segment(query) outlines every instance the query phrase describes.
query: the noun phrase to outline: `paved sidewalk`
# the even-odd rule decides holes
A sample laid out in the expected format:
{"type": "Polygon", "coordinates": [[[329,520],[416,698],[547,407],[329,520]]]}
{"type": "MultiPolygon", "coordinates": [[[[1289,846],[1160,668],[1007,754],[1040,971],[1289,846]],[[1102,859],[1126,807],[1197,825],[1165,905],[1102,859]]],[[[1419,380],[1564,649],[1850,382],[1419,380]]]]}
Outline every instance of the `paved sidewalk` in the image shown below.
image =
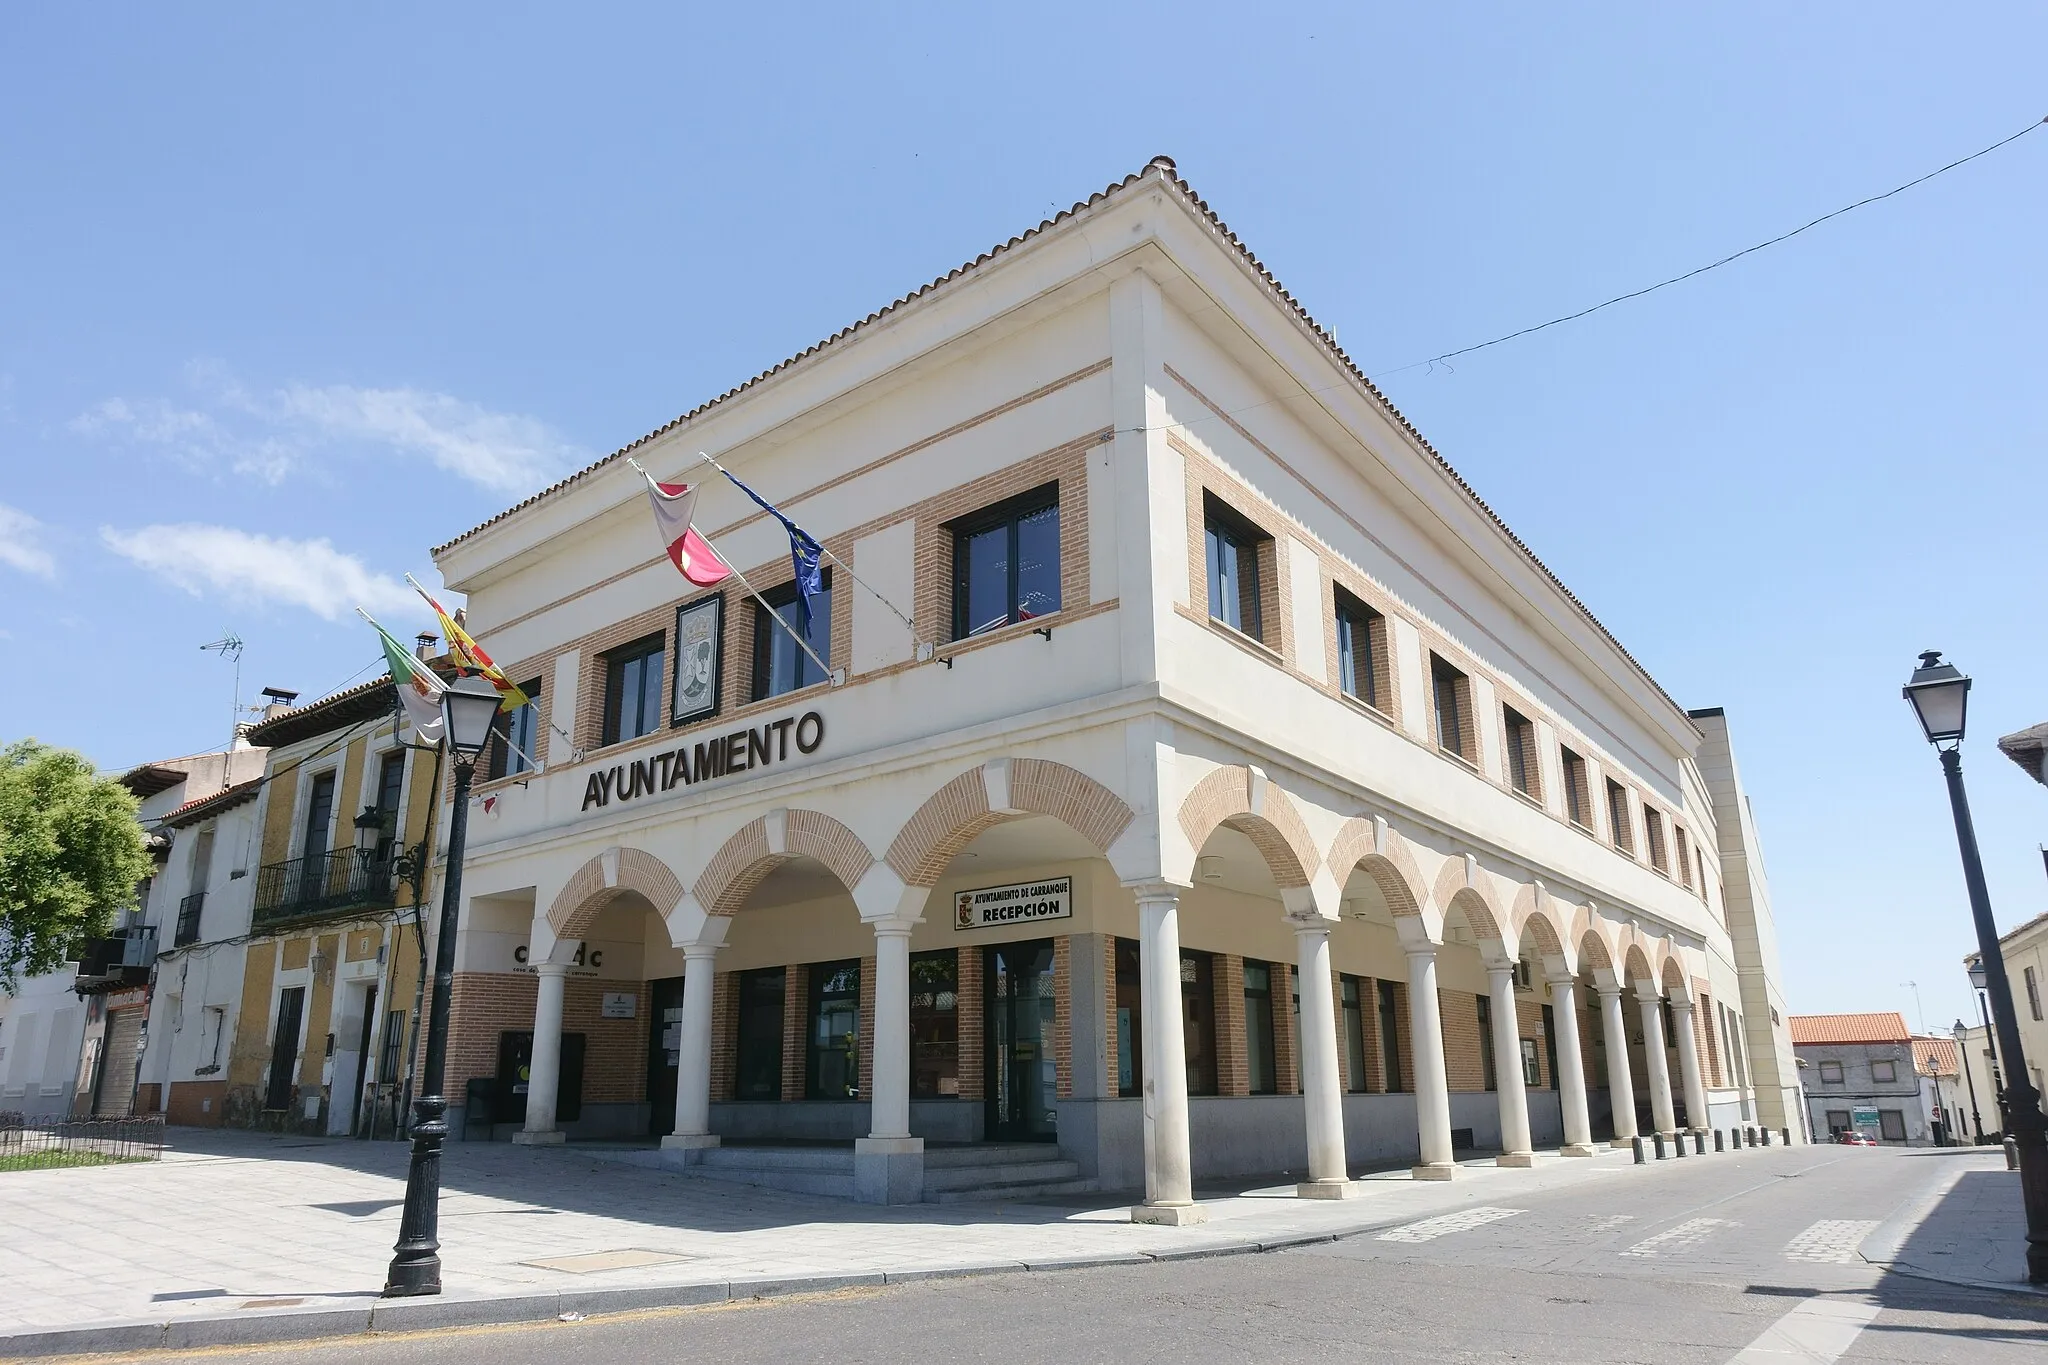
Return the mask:
{"type": "MultiPolygon", "coordinates": [[[[0,1175],[0,1356],[207,1344],[555,1317],[559,1314],[705,1302],[949,1274],[1023,1270],[1268,1249],[1339,1237],[1578,1184],[1657,1179],[1681,1162],[1635,1167],[1625,1150],[1586,1159],[1544,1158],[1533,1171],[1471,1164],[1452,1182],[1413,1182],[1401,1171],[1361,1180],[1360,1197],[1345,1201],[1296,1200],[1291,1186],[1199,1193],[1210,1221],[1182,1230],[1132,1224],[1111,1196],[1081,1196],[1060,1205],[993,1204],[880,1208],[719,1182],[606,1159],[594,1150],[460,1143],[447,1149],[441,1222],[445,1293],[436,1299],[378,1300],[398,1224],[408,1150],[402,1145],[175,1129],[162,1162],[0,1175]]],[[[1965,1220],[1984,1217],[2000,1194],[1965,1187],[1986,1209],[1941,1211],[1942,1235],[1960,1241],[1965,1220]]],[[[1919,1239],[1914,1256],[1935,1255],[1933,1239],[1919,1239]]]]}
{"type": "Polygon", "coordinates": [[[2026,1283],[2025,1220],[2017,1171],[2007,1171],[2001,1148],[1929,1149],[1911,1155],[1949,1167],[1921,1196],[1908,1204],[1861,1246],[1865,1259],[1897,1272],[1974,1287],[2048,1295],[2048,1290],[2026,1283]]]}

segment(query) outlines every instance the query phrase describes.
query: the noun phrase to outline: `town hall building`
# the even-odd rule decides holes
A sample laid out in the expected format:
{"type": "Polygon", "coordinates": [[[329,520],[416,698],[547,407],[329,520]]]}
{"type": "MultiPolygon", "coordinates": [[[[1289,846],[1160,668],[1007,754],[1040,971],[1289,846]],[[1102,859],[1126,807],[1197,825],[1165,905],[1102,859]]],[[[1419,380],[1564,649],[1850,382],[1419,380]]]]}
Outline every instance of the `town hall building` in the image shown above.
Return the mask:
{"type": "Polygon", "coordinates": [[[706,1174],[895,1203],[997,1190],[1130,1189],[1141,1221],[1197,1222],[1197,1180],[1284,1172],[1303,1197],[1345,1197],[1360,1169],[1397,1164],[1444,1179],[1472,1152],[1515,1166],[1611,1140],[1719,1126],[1799,1127],[1769,898],[1724,716],[1675,702],[1409,424],[1164,159],[435,550],[472,630],[530,696],[476,787],[465,863],[447,1085],[458,1137],[659,1139],[661,1160],[706,1174]],[[633,459],[664,482],[704,482],[695,524],[748,579],[697,590],[665,558],[633,459]],[[786,532],[697,458],[711,453],[833,552],[802,650],[786,532]]]}

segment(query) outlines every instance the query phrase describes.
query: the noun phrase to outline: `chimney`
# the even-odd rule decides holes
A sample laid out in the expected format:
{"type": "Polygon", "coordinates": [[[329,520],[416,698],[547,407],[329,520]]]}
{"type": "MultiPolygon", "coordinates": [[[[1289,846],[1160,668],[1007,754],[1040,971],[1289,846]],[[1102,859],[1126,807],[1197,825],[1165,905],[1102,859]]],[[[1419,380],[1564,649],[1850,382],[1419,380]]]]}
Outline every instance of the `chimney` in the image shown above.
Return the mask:
{"type": "Polygon", "coordinates": [[[416,657],[422,661],[429,661],[432,657],[439,637],[432,633],[422,632],[416,636],[416,657]]]}
{"type": "Polygon", "coordinates": [[[261,690],[261,695],[268,699],[262,713],[261,720],[266,722],[289,711],[299,694],[295,691],[272,687],[266,687],[261,690]]]}

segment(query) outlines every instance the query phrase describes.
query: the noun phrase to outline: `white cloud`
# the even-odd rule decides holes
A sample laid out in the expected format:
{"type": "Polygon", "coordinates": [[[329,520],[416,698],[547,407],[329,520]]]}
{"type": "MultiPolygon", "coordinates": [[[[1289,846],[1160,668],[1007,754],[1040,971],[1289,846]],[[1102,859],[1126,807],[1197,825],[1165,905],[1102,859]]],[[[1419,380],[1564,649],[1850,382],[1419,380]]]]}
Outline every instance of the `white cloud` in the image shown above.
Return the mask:
{"type": "Polygon", "coordinates": [[[368,569],[359,558],[337,550],[326,538],[302,541],[251,533],[227,527],[198,524],[158,524],[126,532],[102,526],[100,536],[109,548],[172,584],[198,597],[212,590],[231,600],[253,604],[278,604],[301,607],[329,620],[338,619],[359,604],[371,612],[404,610],[418,600],[404,583],[368,569]]]}
{"type": "Polygon", "coordinates": [[[251,391],[219,364],[201,363],[188,367],[188,379],[203,401],[192,408],[158,400],[107,399],[69,423],[75,433],[101,439],[127,438],[167,450],[195,468],[227,470],[275,484],[295,472],[342,459],[383,454],[424,461],[493,492],[522,497],[539,489],[589,458],[545,423],[528,416],[495,412],[447,394],[415,389],[293,383],[265,392],[251,391]]]}
{"type": "Polygon", "coordinates": [[[44,529],[43,524],[27,514],[5,504],[0,504],[0,563],[25,573],[44,578],[54,578],[56,574],[55,559],[39,544],[44,529]]]}

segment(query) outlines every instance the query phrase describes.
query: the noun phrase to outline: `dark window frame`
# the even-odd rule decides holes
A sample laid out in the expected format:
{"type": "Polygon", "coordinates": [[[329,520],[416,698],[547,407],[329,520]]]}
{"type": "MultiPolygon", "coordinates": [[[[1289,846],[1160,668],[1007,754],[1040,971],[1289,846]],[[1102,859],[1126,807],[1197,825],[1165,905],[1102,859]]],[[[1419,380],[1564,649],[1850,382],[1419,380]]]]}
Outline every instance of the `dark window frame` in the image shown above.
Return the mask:
{"type": "Polygon", "coordinates": [[[1182,949],[1180,969],[1188,1093],[1197,1096],[1214,1096],[1220,1093],[1217,1047],[1214,956],[1205,951],[1182,949]]]}
{"type": "Polygon", "coordinates": [[[950,948],[912,953],[909,960],[910,998],[911,1095],[913,1099],[959,1098],[959,949],[950,948]],[[940,1002],[947,993],[953,997],[950,1007],[940,1002]],[[949,1092],[943,1083],[950,1079],[953,1087],[949,1092]]]}
{"type": "Polygon", "coordinates": [[[1349,974],[1339,974],[1339,993],[1346,1057],[1348,1093],[1366,1093],[1369,1088],[1369,1068],[1364,1021],[1364,978],[1349,974]]]}
{"type": "Polygon", "coordinates": [[[1272,979],[1274,964],[1259,959],[1247,959],[1242,962],[1241,984],[1244,1012],[1247,1093],[1257,1095],[1279,1094],[1277,1025],[1272,979]],[[1254,986],[1255,972],[1263,984],[1254,986]]]}
{"type": "Polygon", "coordinates": [[[1613,847],[1633,858],[1635,854],[1634,843],[1633,815],[1627,787],[1612,777],[1606,777],[1605,784],[1607,812],[1610,823],[1610,839],[1613,847]]]}
{"type": "Polygon", "coordinates": [[[805,1098],[811,1100],[858,1100],[861,1096],[859,1082],[862,961],[855,958],[811,964],[806,971],[805,1048],[805,1098]],[[828,1006],[836,1013],[846,1013],[849,1006],[853,1028],[843,1036],[843,1043],[821,1041],[820,1032],[828,1006]],[[826,1063],[842,1057],[847,1072],[842,1086],[827,1086],[826,1063]],[[828,991],[827,986],[846,979],[850,973],[851,986],[828,991]]]}
{"type": "Polygon", "coordinates": [[[1121,937],[1116,939],[1114,949],[1112,1018],[1118,1031],[1112,1062],[1115,1068],[1114,1081],[1118,1097],[1138,1097],[1143,1095],[1143,1039],[1142,978],[1139,941],[1121,937]],[[1129,1080],[1124,1079],[1124,1064],[1129,1063],[1129,1080]]]}
{"type": "Polygon", "coordinates": [[[1384,1093],[1407,1093],[1400,1064],[1397,983],[1379,978],[1375,983],[1377,990],[1384,1093]]]}
{"type": "Polygon", "coordinates": [[[1273,564],[1273,536],[1213,493],[1203,491],[1204,547],[1209,617],[1213,622],[1263,644],[1267,643],[1262,599],[1266,572],[1273,564]],[[1230,546],[1236,577],[1235,606],[1236,622],[1225,614],[1219,601],[1223,569],[1221,547],[1230,546]]]}
{"type": "Polygon", "coordinates": [[[541,679],[535,678],[518,686],[529,698],[526,705],[510,713],[500,712],[494,719],[489,771],[491,778],[496,779],[523,775],[538,771],[540,737],[539,710],[541,703],[541,679]],[[527,762],[528,756],[534,760],[533,765],[527,762]]]}
{"type": "Polygon", "coordinates": [[[944,524],[953,544],[952,611],[952,639],[957,641],[1028,620],[1042,620],[1064,609],[1063,556],[1064,519],[1061,515],[1060,484],[1055,480],[944,524]],[[1022,570],[1020,559],[1021,524],[1048,509],[1054,513],[1054,530],[1062,553],[1055,556],[1054,583],[1057,599],[1051,610],[1026,617],[1018,600],[1022,570]],[[1007,609],[1004,619],[971,628],[967,618],[971,597],[969,546],[974,537],[1007,527],[1007,582],[1005,590],[1007,609]]]}
{"type": "Polygon", "coordinates": [[[645,737],[665,727],[664,688],[668,666],[667,631],[660,630],[604,652],[605,688],[600,747],[607,747],[645,737]],[[626,700],[624,693],[628,669],[639,663],[639,706],[643,714],[635,718],[645,726],[628,735],[623,732],[626,700]],[[651,691],[647,685],[645,660],[658,656],[657,673],[651,691]],[[646,707],[651,697],[651,713],[646,707]]]}
{"type": "Polygon", "coordinates": [[[1467,764],[1476,766],[1476,731],[1473,723],[1470,680],[1469,674],[1432,651],[1429,658],[1431,685],[1431,714],[1434,736],[1439,750],[1467,764]],[[1447,744],[1445,734],[1447,709],[1453,741],[1447,744]]]}
{"type": "Polygon", "coordinates": [[[753,605],[752,656],[749,696],[754,703],[780,696],[790,696],[813,687],[829,684],[833,665],[831,648],[834,581],[830,565],[821,572],[820,590],[813,598],[812,636],[817,634],[822,623],[823,641],[813,638],[808,641],[826,663],[825,675],[808,679],[807,673],[817,668],[817,663],[794,643],[794,623],[780,617],[780,609],[795,606],[799,595],[794,580],[762,591],[761,596],[768,606],[757,600],[753,605]],[[793,686],[779,691],[771,691],[774,643],[782,626],[777,624],[779,619],[787,622],[797,680],[793,686]]]}
{"type": "Polygon", "coordinates": [[[1535,723],[1512,706],[1503,704],[1503,727],[1506,775],[1512,789],[1538,803],[1542,798],[1542,785],[1535,723]]]}
{"type": "Polygon", "coordinates": [[[1483,1083],[1481,1089],[1489,1092],[1498,1091],[1498,1061],[1493,1037],[1492,1006],[1493,1002],[1489,996],[1475,993],[1475,1000],[1483,1083]]]}
{"type": "Polygon", "coordinates": [[[1333,585],[1334,617],[1337,646],[1339,691],[1383,714],[1391,714],[1391,696],[1381,696],[1383,674],[1387,683],[1386,690],[1391,695],[1391,660],[1387,650],[1387,617],[1340,585],[1333,585]],[[1362,668],[1359,650],[1362,636],[1363,652],[1362,668]]]}
{"type": "Polygon", "coordinates": [[[1586,758],[1566,746],[1560,745],[1559,750],[1567,820],[1573,826],[1587,833],[1594,833],[1590,821],[1591,813],[1590,770],[1586,758]]]}
{"type": "Polygon", "coordinates": [[[780,1101],[782,1097],[789,969],[785,967],[773,967],[738,972],[734,985],[734,1099],[746,1101],[780,1101]],[[767,1036],[755,1037],[750,1028],[749,994],[755,983],[765,983],[774,980],[776,989],[772,1039],[767,1036]],[[749,1088],[750,1068],[764,1058],[771,1064],[762,1069],[763,1077],[772,1077],[772,1083],[749,1088]]]}

